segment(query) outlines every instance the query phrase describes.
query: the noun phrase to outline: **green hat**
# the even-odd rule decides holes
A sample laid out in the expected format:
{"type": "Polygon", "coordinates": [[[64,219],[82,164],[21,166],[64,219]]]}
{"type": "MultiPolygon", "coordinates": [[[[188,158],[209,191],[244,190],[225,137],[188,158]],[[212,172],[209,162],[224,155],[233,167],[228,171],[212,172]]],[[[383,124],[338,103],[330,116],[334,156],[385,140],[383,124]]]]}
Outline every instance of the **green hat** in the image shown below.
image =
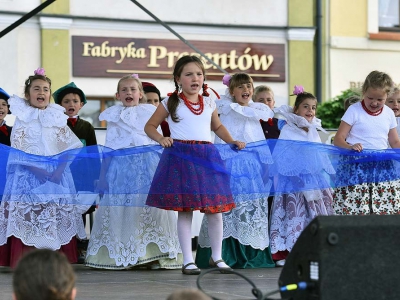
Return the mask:
{"type": "Polygon", "coordinates": [[[80,96],[81,102],[83,102],[83,104],[86,104],[87,102],[86,97],[82,90],[77,87],[74,82],[72,82],[60,88],[53,93],[53,96],[56,104],[60,104],[61,106],[61,102],[63,98],[66,94],[72,93],[77,94],[80,96]]]}

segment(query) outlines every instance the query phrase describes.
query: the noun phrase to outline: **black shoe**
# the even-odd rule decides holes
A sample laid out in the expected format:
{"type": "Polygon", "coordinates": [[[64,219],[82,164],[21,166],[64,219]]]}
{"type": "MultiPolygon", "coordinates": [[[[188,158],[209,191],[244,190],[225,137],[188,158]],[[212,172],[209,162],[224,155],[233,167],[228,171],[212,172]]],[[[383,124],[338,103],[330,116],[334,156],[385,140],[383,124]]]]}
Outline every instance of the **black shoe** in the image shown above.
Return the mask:
{"type": "Polygon", "coordinates": [[[86,251],[88,247],[89,240],[87,239],[81,239],[83,240],[77,239],[77,246],[78,250],[84,250],[86,251]]]}

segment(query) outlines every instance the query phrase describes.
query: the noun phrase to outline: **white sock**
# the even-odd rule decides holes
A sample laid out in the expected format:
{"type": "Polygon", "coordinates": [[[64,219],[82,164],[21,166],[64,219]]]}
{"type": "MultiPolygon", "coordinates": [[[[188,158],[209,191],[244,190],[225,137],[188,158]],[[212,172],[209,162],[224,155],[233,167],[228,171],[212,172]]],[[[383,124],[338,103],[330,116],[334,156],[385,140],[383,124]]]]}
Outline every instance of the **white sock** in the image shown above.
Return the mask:
{"type": "MultiPolygon", "coordinates": [[[[217,213],[213,214],[207,214],[208,222],[208,233],[210,238],[210,242],[212,251],[212,258],[214,262],[218,260],[222,259],[222,247],[223,229],[223,225],[222,214],[220,213],[217,213]]],[[[228,267],[225,263],[221,262],[222,263],[217,263],[218,267],[228,267]]]]}
{"type": "MultiPolygon", "coordinates": [[[[178,236],[183,255],[183,266],[191,262],[194,262],[192,251],[191,229],[193,212],[178,212],[178,217],[177,226],[178,236]]],[[[196,267],[195,265],[191,265],[186,268],[189,269],[195,269],[196,267]]]]}

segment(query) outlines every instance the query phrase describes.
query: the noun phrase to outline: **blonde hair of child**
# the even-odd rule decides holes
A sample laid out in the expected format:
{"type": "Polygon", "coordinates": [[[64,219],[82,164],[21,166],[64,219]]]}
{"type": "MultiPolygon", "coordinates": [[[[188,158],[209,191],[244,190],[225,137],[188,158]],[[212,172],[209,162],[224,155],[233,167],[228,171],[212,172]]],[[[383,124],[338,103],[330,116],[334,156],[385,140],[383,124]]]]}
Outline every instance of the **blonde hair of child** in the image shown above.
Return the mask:
{"type": "Polygon", "coordinates": [[[387,93],[385,94],[389,94],[392,89],[393,85],[393,81],[389,75],[383,72],[377,71],[371,71],[373,72],[369,73],[364,82],[362,88],[362,94],[364,94],[367,92],[368,88],[378,89],[382,89],[387,93]]]}
{"type": "MultiPolygon", "coordinates": [[[[125,80],[133,80],[137,82],[139,90],[142,94],[143,95],[145,94],[144,91],[142,84],[139,78],[134,77],[131,75],[127,75],[123,77],[118,81],[117,89],[117,93],[119,93],[120,85],[121,82],[125,80]]],[[[142,103],[140,98],[140,101],[138,102],[142,103]]]]}
{"type": "Polygon", "coordinates": [[[252,99],[254,100],[252,101],[256,101],[257,96],[258,94],[263,92],[267,92],[271,93],[273,98],[274,98],[274,93],[272,89],[268,86],[264,85],[259,85],[261,86],[257,86],[254,91],[252,99]]]}

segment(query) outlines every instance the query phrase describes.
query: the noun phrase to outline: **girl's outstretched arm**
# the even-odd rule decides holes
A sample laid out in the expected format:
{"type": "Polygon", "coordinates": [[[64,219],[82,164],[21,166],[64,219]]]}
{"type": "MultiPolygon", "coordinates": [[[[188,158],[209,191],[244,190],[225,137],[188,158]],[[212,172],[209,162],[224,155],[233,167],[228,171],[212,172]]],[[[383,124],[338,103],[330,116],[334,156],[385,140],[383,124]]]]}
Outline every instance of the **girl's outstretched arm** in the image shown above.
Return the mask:
{"type": "Polygon", "coordinates": [[[221,122],[218,116],[217,110],[214,110],[211,120],[211,130],[220,138],[225,142],[231,144],[235,144],[239,150],[245,148],[246,144],[246,143],[239,141],[235,141],[232,137],[229,132],[226,128],[221,122]]]}
{"type": "Polygon", "coordinates": [[[155,111],[146,124],[144,128],[145,133],[152,139],[160,144],[161,146],[166,147],[171,147],[173,143],[173,139],[169,137],[163,137],[157,130],[158,127],[162,122],[164,120],[168,117],[168,113],[164,106],[160,104],[155,111]]]}
{"type": "Polygon", "coordinates": [[[396,128],[391,128],[388,135],[388,140],[391,147],[392,148],[400,148],[400,142],[398,134],[396,128]]]}
{"type": "Polygon", "coordinates": [[[351,150],[351,149],[360,152],[364,149],[360,143],[357,143],[353,145],[348,144],[346,141],[347,136],[351,129],[351,125],[343,121],[341,121],[339,128],[334,138],[334,144],[335,146],[351,150]]]}

